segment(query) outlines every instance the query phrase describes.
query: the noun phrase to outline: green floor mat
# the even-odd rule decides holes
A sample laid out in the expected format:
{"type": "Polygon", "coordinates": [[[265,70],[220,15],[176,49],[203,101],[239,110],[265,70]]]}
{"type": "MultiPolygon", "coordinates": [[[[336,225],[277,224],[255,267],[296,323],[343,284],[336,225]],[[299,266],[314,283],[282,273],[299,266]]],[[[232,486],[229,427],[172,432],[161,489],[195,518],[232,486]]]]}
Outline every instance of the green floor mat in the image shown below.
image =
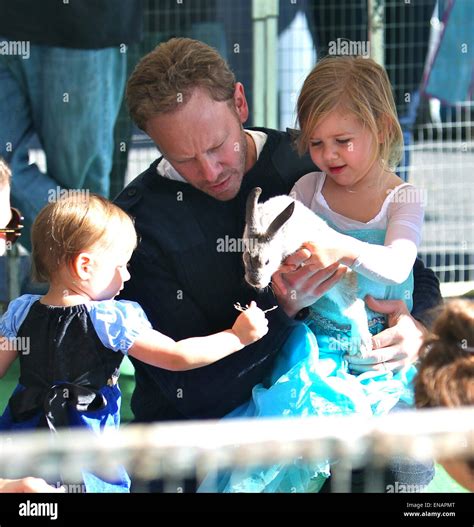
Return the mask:
{"type": "Polygon", "coordinates": [[[427,488],[425,492],[438,493],[468,493],[469,491],[460,485],[454,480],[452,479],[442,466],[437,464],[436,467],[436,472],[435,476],[427,488]]]}

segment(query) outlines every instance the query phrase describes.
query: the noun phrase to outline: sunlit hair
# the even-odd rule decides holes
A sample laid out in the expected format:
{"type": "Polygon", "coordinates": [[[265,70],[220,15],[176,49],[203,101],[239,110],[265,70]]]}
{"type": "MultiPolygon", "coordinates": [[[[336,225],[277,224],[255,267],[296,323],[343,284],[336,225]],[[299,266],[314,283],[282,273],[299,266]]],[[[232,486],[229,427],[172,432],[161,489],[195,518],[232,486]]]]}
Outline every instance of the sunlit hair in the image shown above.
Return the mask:
{"type": "MultiPolygon", "coordinates": [[[[416,406],[421,408],[432,407],[454,407],[474,405],[474,301],[464,300],[456,300],[446,304],[434,324],[433,331],[424,341],[420,350],[420,364],[418,374],[415,380],[415,396],[416,406]]],[[[469,460],[468,465],[474,474],[474,460],[469,460]]]]}
{"type": "Polygon", "coordinates": [[[0,189],[2,189],[8,185],[10,184],[11,176],[11,171],[9,167],[2,157],[0,157],[0,189]]]}
{"type": "Polygon", "coordinates": [[[384,69],[372,59],[353,56],[328,56],[317,63],[304,82],[297,103],[297,115],[301,132],[297,142],[300,155],[308,150],[311,136],[315,127],[332,112],[351,113],[370,131],[375,144],[379,145],[378,151],[374,148],[374,161],[378,158],[384,168],[395,168],[401,159],[403,147],[403,135],[398,119],[390,82],[384,69]],[[378,141],[379,132],[382,136],[382,143],[378,141]]]}
{"type": "Polygon", "coordinates": [[[174,38],[158,46],[139,61],[127,83],[126,96],[128,107],[132,118],[140,129],[145,130],[148,121],[156,115],[174,111],[187,102],[196,88],[205,89],[213,101],[232,101],[235,88],[235,77],[226,62],[215,49],[199,41],[187,38],[174,38]]]}
{"type": "Polygon", "coordinates": [[[132,220],[124,211],[108,200],[100,196],[92,194],[85,194],[81,196],[76,195],[62,198],[45,206],[38,215],[32,227],[32,249],[34,278],[40,282],[49,282],[61,266],[71,266],[75,259],[81,252],[89,250],[104,250],[104,258],[107,258],[107,249],[121,247],[126,251],[135,248],[137,243],[137,236],[132,220]]]}

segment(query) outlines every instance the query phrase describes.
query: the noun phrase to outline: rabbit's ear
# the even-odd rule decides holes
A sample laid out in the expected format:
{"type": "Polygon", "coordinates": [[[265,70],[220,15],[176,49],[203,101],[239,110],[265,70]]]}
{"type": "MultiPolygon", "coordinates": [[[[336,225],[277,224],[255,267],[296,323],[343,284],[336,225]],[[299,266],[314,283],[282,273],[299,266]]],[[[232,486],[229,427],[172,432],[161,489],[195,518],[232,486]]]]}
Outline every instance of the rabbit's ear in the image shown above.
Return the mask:
{"type": "Polygon", "coordinates": [[[260,224],[259,220],[257,216],[257,206],[259,197],[262,191],[261,187],[255,187],[250,193],[247,199],[246,208],[246,222],[250,233],[254,233],[258,231],[259,224],[260,224]]]}
{"type": "Polygon", "coordinates": [[[266,233],[267,239],[271,240],[279,229],[287,222],[292,215],[294,211],[295,207],[295,202],[293,202],[285,208],[272,222],[268,228],[266,233]]]}

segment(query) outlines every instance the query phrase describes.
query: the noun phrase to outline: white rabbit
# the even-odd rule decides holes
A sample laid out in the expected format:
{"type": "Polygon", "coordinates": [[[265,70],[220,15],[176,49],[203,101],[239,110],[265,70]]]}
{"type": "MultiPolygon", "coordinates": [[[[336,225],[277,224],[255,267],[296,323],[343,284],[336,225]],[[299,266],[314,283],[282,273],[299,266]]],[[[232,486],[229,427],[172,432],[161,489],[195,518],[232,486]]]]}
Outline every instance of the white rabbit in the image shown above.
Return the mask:
{"type": "MultiPolygon", "coordinates": [[[[276,272],[285,258],[299,249],[306,242],[312,241],[317,244],[319,240],[334,237],[335,231],[313,212],[300,202],[286,195],[274,197],[263,203],[257,203],[262,190],[258,186],[250,192],[246,206],[246,225],[243,236],[244,246],[243,259],[245,267],[245,279],[249,285],[257,289],[262,289],[270,283],[272,275],[276,272]]],[[[351,354],[364,353],[372,350],[372,344],[364,301],[357,296],[358,291],[357,274],[349,269],[342,279],[333,286],[326,294],[328,298],[337,304],[342,314],[351,321],[351,345],[349,349],[351,354]]]]}

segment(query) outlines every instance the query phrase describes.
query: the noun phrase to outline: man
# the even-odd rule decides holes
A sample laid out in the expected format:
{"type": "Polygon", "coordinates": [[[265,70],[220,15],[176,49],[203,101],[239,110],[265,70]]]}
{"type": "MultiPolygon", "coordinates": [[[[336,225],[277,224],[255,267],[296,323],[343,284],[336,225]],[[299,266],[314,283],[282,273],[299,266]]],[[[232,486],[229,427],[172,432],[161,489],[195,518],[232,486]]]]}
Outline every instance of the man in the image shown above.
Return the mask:
{"type": "MultiPolygon", "coordinates": [[[[125,287],[122,297],[140,302],[154,327],[175,339],[208,334],[228,326],[235,317],[234,303],[248,304],[254,298],[263,309],[278,304],[280,308],[268,313],[270,332],[261,341],[211,366],[188,372],[170,372],[135,362],[137,386],[132,399],[132,408],[138,421],[222,417],[248,399],[252,389],[271,369],[276,354],[291,331],[305,314],[305,309],[330,288],[346,270],[337,264],[325,269],[314,268],[309,250],[301,250],[286,261],[297,269],[274,276],[275,297],[272,291],[257,293],[244,283],[240,243],[245,221],[245,203],[250,190],[257,186],[263,187],[262,200],[288,192],[300,177],[315,169],[308,157],[299,158],[292,146],[291,134],[267,129],[243,130],[249,112],[244,89],[215,50],[200,42],[187,39],[173,39],[157,47],[141,60],[128,82],[127,98],[132,118],[154,141],[163,155],[121,193],[115,202],[134,216],[141,241],[131,260],[131,279],[125,287]]],[[[408,313],[403,302],[370,300],[368,306],[389,315],[389,328],[375,337],[373,354],[365,360],[350,357],[353,370],[359,372],[374,368],[396,369],[415,358],[422,337],[422,325],[408,313]]],[[[440,302],[439,286],[436,277],[418,261],[415,267],[414,315],[423,320],[423,312],[440,302]]]]}

